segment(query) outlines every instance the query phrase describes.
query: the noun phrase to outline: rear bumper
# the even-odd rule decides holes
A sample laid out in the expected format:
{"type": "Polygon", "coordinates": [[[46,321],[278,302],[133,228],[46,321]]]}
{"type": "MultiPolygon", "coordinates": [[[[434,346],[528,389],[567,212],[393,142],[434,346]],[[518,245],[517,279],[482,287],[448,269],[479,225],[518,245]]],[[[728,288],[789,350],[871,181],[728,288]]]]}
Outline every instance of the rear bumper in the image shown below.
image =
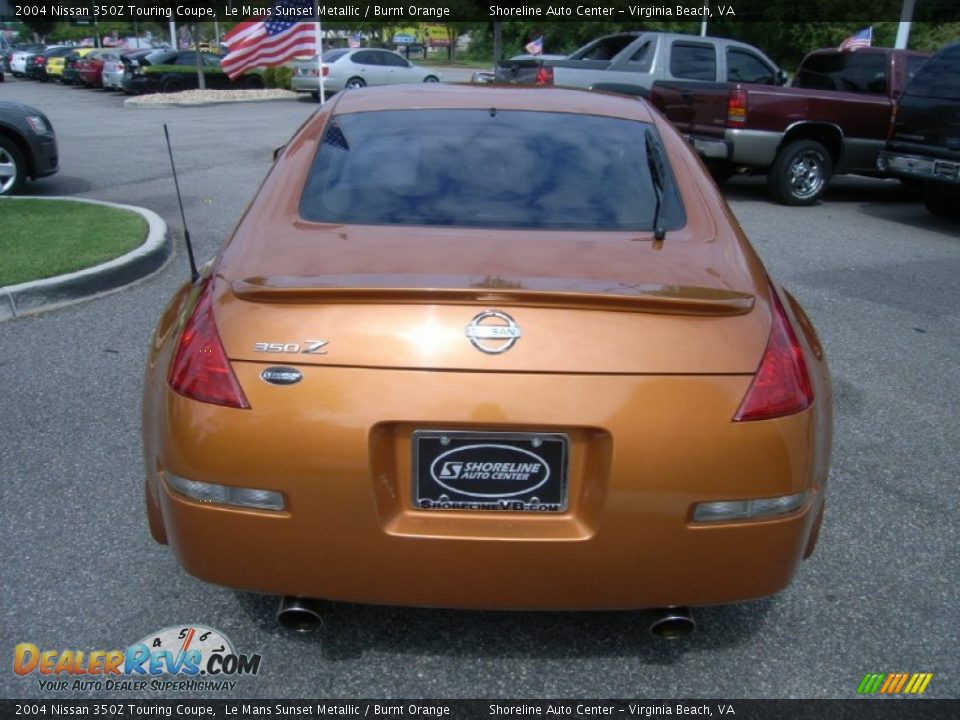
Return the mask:
{"type": "Polygon", "coordinates": [[[960,185],[960,161],[940,159],[934,157],[884,151],[878,157],[877,166],[880,171],[896,177],[912,178],[956,185],[960,185]]]}
{"type": "Polygon", "coordinates": [[[742,166],[764,168],[772,165],[783,137],[782,133],[755,130],[733,129],[727,128],[722,137],[716,136],[689,135],[688,139],[696,151],[705,159],[725,161],[742,166]]]}
{"type": "Polygon", "coordinates": [[[803,557],[824,502],[820,477],[827,464],[815,456],[830,446],[814,423],[815,409],[775,421],[731,424],[730,419],[749,383],[750,377],[652,377],[459,374],[316,367],[304,368],[303,391],[312,386],[308,412],[304,415],[303,396],[259,381],[259,364],[234,363],[254,411],[244,411],[199,404],[162,390],[161,417],[145,425],[148,469],[147,498],[156,539],[168,541],[182,566],[191,574],[214,583],[268,593],[385,604],[506,609],[618,609],[734,602],[770,595],[786,587],[803,557]],[[487,431],[562,432],[570,437],[569,507],[556,515],[416,509],[411,503],[411,436],[416,429],[441,427],[487,431]],[[283,491],[288,507],[282,512],[251,511],[199,503],[175,493],[163,478],[168,471],[190,479],[283,491]],[[696,502],[785,495],[805,490],[811,494],[800,509],[772,520],[709,524],[691,522],[696,502]]]}

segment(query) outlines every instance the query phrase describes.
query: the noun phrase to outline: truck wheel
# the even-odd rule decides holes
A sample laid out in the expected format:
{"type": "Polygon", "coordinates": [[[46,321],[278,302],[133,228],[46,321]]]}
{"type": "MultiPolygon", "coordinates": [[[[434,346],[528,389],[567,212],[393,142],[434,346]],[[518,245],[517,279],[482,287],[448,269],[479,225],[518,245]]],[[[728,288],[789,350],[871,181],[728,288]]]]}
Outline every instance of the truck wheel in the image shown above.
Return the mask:
{"type": "Polygon", "coordinates": [[[821,143],[811,140],[800,140],[789,144],[781,148],[768,174],[768,188],[773,198],[783,204],[797,206],[814,204],[824,193],[832,172],[832,161],[829,153],[821,143]]]}
{"type": "Polygon", "coordinates": [[[954,219],[960,219],[960,193],[951,193],[948,189],[934,185],[926,184],[923,188],[923,202],[928,211],[935,216],[943,218],[954,219]]]}

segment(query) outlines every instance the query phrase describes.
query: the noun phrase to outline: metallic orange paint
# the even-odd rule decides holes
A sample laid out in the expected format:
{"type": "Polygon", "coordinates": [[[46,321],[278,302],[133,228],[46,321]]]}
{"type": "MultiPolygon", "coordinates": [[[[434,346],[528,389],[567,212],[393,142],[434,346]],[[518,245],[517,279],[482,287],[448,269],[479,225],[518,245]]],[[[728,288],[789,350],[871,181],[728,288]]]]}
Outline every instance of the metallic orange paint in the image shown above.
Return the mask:
{"type": "Polygon", "coordinates": [[[758,258],[696,156],[661,117],[638,100],[556,89],[437,86],[344,92],[307,122],[283,152],[212,268],[216,325],[251,410],[204,404],[177,394],[167,386],[167,369],[197,292],[181,287],[160,322],[149,354],[143,408],[148,516],[154,539],[168,543],[187,572],[212,582],[261,592],[363,602],[477,608],[634,608],[735,602],[783,590],[817,539],[829,465],[832,401],[827,363],[811,323],[792,297],[780,295],[811,372],[814,405],[787,417],[749,422],[732,421],[760,362],[771,329],[770,282],[758,258]],[[657,125],[680,189],[688,223],[657,243],[651,233],[518,231],[329,225],[305,222],[297,214],[298,196],[326,122],[335,114],[411,106],[437,108],[514,108],[625,117],[657,125]],[[565,433],[569,438],[569,507],[558,514],[421,510],[411,503],[411,437],[416,430],[565,433]],[[282,513],[196,503],[170,489],[167,473],[200,481],[280,491],[288,501],[282,513]],[[809,496],[798,510],[763,520],[702,523],[692,521],[695,503],[773,497],[804,492],[809,496]],[[509,313],[524,330],[513,349],[497,356],[477,352],[463,332],[473,316],[492,307],[509,313]],[[256,352],[256,342],[302,343],[309,339],[327,340],[323,354],[256,352]],[[304,376],[295,386],[270,385],[259,374],[270,365],[295,366],[304,376]]]}

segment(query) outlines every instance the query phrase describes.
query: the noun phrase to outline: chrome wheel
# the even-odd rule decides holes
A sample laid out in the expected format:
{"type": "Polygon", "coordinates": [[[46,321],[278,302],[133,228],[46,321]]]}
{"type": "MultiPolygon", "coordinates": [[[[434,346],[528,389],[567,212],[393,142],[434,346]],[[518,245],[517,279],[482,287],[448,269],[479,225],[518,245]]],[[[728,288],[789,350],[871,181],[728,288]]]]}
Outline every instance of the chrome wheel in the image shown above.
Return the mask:
{"type": "Polygon", "coordinates": [[[786,205],[810,205],[815,203],[824,193],[832,173],[832,159],[830,153],[823,144],[814,140],[798,140],[789,143],[780,149],[768,174],[768,187],[774,198],[786,205]]]}
{"type": "Polygon", "coordinates": [[[345,85],[345,89],[358,89],[364,87],[366,84],[363,79],[358,77],[354,77],[347,81],[345,85]]]}
{"type": "Polygon", "coordinates": [[[791,194],[798,200],[806,200],[817,196],[821,191],[826,180],[821,154],[814,150],[809,150],[796,157],[788,169],[788,180],[790,184],[791,194]]]}
{"type": "Polygon", "coordinates": [[[21,187],[25,179],[25,163],[18,149],[5,139],[0,138],[0,195],[13,194],[21,187]]]}

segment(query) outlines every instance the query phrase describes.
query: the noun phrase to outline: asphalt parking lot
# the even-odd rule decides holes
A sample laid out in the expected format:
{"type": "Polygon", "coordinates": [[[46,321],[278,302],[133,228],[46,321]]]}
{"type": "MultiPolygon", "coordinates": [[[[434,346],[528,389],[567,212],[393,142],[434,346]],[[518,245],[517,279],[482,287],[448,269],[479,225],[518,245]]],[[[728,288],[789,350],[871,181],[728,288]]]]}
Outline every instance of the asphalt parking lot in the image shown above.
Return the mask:
{"type": "MultiPolygon", "coordinates": [[[[819,329],[834,375],[836,430],[826,518],[819,546],[787,591],[769,600],[694,611],[700,631],[673,645],[648,637],[643,613],[500,613],[338,605],[323,635],[295,637],[274,623],[275,600],[203,584],[182,572],[167,548],[153,544],[145,526],[140,449],[140,386],[149,335],[167,299],[188,274],[162,125],[169,124],[188,221],[199,259],[210,258],[230,232],[271,164],[271,155],[317,107],[306,100],[199,107],[125,108],[120,95],[7,78],[0,96],[43,108],[56,128],[61,150],[60,174],[28,186],[28,195],[65,195],[141,205],[159,213],[176,233],[178,249],[165,270],[123,291],[47,314],[0,323],[0,544],[5,550],[0,572],[3,653],[24,641],[49,649],[120,649],[165,627],[197,624],[221,630],[240,652],[262,654],[261,672],[216,697],[362,697],[851,698],[866,672],[933,672],[927,697],[960,698],[958,521],[960,449],[960,225],[933,218],[899,182],[840,177],[817,208],[785,208],[768,202],[761,178],[737,178],[725,190],[731,206],[771,273],[797,296],[819,329]]],[[[86,690],[42,690],[36,676],[18,678],[7,664],[0,667],[0,697],[92,697],[86,690]]],[[[94,696],[192,697],[148,690],[94,696]]]]}

